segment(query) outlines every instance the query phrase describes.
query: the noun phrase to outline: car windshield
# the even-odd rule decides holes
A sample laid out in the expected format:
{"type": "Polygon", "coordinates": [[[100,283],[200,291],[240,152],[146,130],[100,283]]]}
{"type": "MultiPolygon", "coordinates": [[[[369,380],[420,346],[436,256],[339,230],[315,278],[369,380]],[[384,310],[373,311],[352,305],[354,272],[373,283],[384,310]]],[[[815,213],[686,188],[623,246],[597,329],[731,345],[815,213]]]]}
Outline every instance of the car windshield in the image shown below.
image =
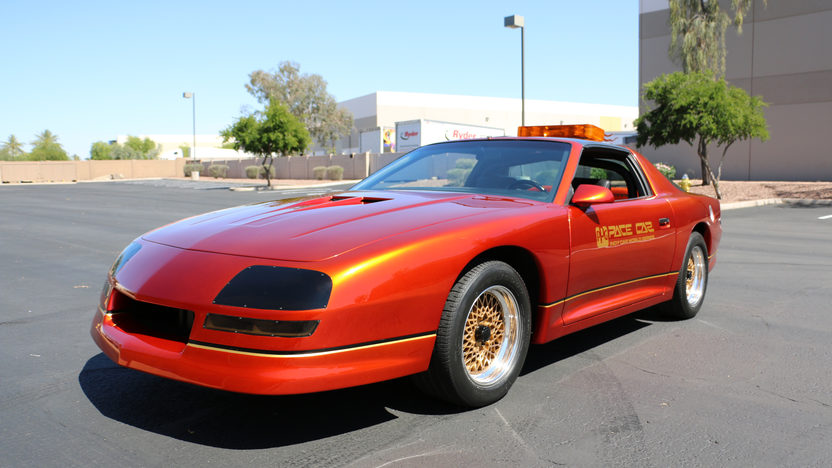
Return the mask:
{"type": "Polygon", "coordinates": [[[421,147],[403,156],[353,187],[353,190],[420,190],[465,192],[524,198],[545,201],[553,201],[571,146],[563,142],[532,140],[508,140],[483,140],[440,143],[421,147]]]}

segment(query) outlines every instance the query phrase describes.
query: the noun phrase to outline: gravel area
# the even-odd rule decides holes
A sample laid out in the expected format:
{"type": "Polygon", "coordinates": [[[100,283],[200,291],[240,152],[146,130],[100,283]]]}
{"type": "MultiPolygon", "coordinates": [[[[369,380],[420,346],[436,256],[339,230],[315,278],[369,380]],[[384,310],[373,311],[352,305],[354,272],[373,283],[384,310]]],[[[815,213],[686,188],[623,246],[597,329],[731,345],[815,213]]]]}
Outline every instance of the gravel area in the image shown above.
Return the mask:
{"type": "MultiPolygon", "coordinates": [[[[832,182],[794,182],[772,181],[721,181],[719,185],[722,196],[722,203],[751,200],[778,198],[816,199],[832,199],[832,182]]],[[[715,197],[713,186],[701,186],[701,180],[692,180],[691,192],[715,197]]]]}

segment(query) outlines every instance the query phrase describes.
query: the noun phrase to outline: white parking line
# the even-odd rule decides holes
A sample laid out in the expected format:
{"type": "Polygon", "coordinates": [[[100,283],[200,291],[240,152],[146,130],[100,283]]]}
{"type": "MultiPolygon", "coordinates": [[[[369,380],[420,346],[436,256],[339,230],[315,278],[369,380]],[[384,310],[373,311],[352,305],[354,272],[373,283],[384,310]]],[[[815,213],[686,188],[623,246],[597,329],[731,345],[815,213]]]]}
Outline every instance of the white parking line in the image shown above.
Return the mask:
{"type": "Polygon", "coordinates": [[[824,216],[818,217],[819,220],[831,219],[832,217],[832,215],[828,215],[824,216]]]}

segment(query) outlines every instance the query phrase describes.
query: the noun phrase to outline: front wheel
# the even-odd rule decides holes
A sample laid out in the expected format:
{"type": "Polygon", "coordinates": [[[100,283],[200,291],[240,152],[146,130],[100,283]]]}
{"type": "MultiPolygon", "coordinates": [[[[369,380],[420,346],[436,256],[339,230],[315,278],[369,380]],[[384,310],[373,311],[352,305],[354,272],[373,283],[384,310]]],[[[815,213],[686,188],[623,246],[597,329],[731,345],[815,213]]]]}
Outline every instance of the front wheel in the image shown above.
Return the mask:
{"type": "Polygon", "coordinates": [[[448,296],[438,330],[430,366],[428,371],[415,377],[416,384],[431,395],[463,406],[478,407],[492,403],[503,397],[516,379],[524,362],[530,339],[530,301],[527,289],[521,277],[511,266],[499,261],[487,261],[471,269],[457,281],[448,296]]]}
{"type": "Polygon", "coordinates": [[[672,318],[679,319],[688,319],[694,317],[701,308],[707,288],[708,274],[708,258],[707,247],[702,236],[697,232],[693,232],[690,236],[682,264],[674,290],[673,298],[664,305],[665,314],[672,318]]]}

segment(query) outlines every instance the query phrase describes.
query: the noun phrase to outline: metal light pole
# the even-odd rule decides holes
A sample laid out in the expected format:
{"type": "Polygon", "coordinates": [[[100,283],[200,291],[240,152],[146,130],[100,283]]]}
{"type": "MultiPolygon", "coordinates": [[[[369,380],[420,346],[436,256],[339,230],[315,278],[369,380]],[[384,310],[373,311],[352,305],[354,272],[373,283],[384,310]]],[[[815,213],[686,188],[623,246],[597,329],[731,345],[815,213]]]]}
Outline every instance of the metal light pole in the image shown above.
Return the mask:
{"type": "Polygon", "coordinates": [[[196,146],[196,141],[195,134],[196,136],[195,127],[195,93],[191,92],[183,92],[183,98],[192,99],[193,109],[193,145],[191,151],[192,160],[195,160],[196,146]]]}
{"type": "Polygon", "coordinates": [[[524,17],[519,15],[513,15],[504,18],[504,27],[515,29],[518,28],[521,30],[521,125],[525,126],[525,103],[524,80],[524,17]]]}

